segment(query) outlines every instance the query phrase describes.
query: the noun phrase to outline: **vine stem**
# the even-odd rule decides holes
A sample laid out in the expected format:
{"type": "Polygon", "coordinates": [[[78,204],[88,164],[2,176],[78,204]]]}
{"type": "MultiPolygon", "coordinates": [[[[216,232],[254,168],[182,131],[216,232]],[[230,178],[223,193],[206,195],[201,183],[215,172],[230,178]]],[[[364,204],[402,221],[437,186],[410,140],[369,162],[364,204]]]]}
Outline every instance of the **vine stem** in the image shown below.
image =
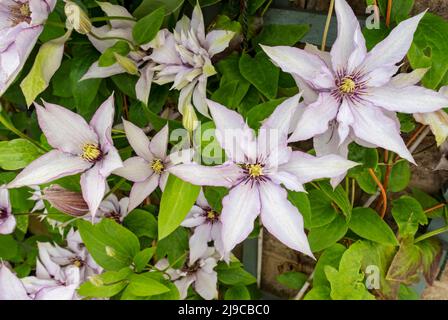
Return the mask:
{"type": "Polygon", "coordinates": [[[393,0],[388,0],[387,10],[386,17],[386,26],[389,27],[390,25],[391,13],[393,0]]]}
{"type": "Polygon", "coordinates": [[[448,225],[441,228],[431,231],[420,236],[415,239],[414,243],[417,243],[424,240],[437,235],[448,231],[448,225]]]}
{"type": "Polygon", "coordinates": [[[315,271],[313,271],[310,276],[309,276],[307,280],[300,290],[294,298],[294,300],[301,300],[308,289],[310,287],[312,279],[313,279],[315,271]]]}
{"type": "Polygon", "coordinates": [[[133,42],[125,38],[119,37],[101,37],[92,32],[88,33],[93,37],[98,40],[119,40],[124,41],[130,44],[132,48],[136,49],[135,48],[135,46],[133,42]]]}
{"type": "Polygon", "coordinates": [[[442,208],[446,206],[446,204],[445,203],[441,203],[439,204],[434,206],[428,209],[427,209],[424,211],[426,214],[431,212],[442,208]]]}
{"type": "Polygon", "coordinates": [[[385,215],[387,208],[387,196],[386,191],[384,188],[384,187],[380,181],[376,176],[375,173],[372,168],[370,168],[368,169],[369,173],[379,188],[383,199],[383,205],[381,213],[381,218],[383,219],[385,215]]]}
{"type": "Polygon", "coordinates": [[[331,0],[330,3],[328,11],[328,13],[326,21],[322,38],[321,51],[325,51],[327,38],[331,20],[334,8],[334,6],[335,0],[331,0]]]}
{"type": "Polygon", "coordinates": [[[136,21],[136,19],[131,17],[117,16],[109,16],[107,17],[98,17],[90,18],[90,21],[93,22],[98,22],[114,20],[123,20],[132,21],[136,21]]]}

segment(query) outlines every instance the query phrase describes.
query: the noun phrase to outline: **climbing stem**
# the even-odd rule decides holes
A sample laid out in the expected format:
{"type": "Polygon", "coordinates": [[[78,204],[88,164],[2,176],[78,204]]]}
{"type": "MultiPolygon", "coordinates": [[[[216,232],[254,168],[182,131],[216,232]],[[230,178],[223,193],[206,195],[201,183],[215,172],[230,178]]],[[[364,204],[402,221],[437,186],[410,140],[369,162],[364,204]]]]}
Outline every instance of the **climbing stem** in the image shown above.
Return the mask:
{"type": "Polygon", "coordinates": [[[328,33],[332,16],[334,8],[334,0],[331,0],[330,3],[328,11],[328,13],[326,21],[322,38],[321,51],[325,51],[328,33]]]}
{"type": "Polygon", "coordinates": [[[108,16],[106,17],[98,17],[90,18],[90,21],[93,22],[98,22],[114,20],[123,20],[132,21],[136,21],[136,19],[132,17],[114,16],[108,16]]]}
{"type": "Polygon", "coordinates": [[[386,16],[386,26],[388,27],[390,26],[390,22],[391,16],[392,6],[393,0],[388,0],[386,16]]]}
{"type": "Polygon", "coordinates": [[[376,176],[374,170],[371,168],[368,169],[369,173],[377,185],[380,190],[382,197],[383,201],[383,205],[381,213],[381,218],[383,219],[385,215],[387,208],[387,196],[386,191],[383,186],[381,182],[376,176]]]}
{"type": "Polygon", "coordinates": [[[426,233],[420,236],[415,239],[414,243],[417,243],[424,240],[429,238],[440,234],[448,231],[448,225],[443,227],[426,233]]]}

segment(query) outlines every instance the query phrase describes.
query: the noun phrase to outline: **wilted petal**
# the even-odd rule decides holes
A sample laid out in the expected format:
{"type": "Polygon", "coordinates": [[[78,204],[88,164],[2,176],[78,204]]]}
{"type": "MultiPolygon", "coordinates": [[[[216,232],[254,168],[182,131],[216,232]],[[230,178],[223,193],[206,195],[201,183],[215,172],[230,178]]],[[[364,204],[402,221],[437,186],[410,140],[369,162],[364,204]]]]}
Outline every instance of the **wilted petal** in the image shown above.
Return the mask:
{"type": "Polygon", "coordinates": [[[421,113],[414,114],[414,118],[419,122],[425,125],[429,125],[436,139],[437,145],[440,146],[448,137],[448,115],[443,109],[438,111],[429,113],[425,113],[419,114],[421,113]]]}
{"type": "Polygon", "coordinates": [[[141,182],[137,182],[133,185],[130,193],[129,198],[128,212],[130,212],[141,204],[157,187],[159,183],[159,175],[153,174],[147,179],[141,182]]]}
{"type": "Polygon", "coordinates": [[[403,158],[413,163],[415,163],[413,158],[400,135],[400,128],[394,120],[384,114],[381,109],[371,105],[369,106],[359,104],[352,108],[352,113],[355,120],[352,126],[355,135],[365,141],[388,150],[395,152],[403,158]]]}
{"type": "Polygon", "coordinates": [[[361,32],[359,23],[351,8],[345,0],[336,0],[335,5],[335,11],[337,16],[338,28],[338,35],[336,40],[332,47],[331,51],[333,70],[339,70],[348,69],[348,72],[352,72],[364,59],[367,51],[364,38],[361,32]]]}
{"type": "Polygon", "coordinates": [[[189,242],[190,256],[189,263],[193,264],[198,259],[204,255],[207,250],[208,246],[208,242],[212,240],[211,237],[211,232],[212,224],[206,223],[196,227],[192,236],[190,237],[189,242]]]}
{"type": "Polygon", "coordinates": [[[199,295],[206,300],[211,300],[217,298],[218,294],[217,287],[217,273],[213,271],[213,272],[209,273],[202,270],[198,270],[196,274],[196,280],[194,284],[194,288],[199,295]]]}
{"type": "Polygon", "coordinates": [[[90,215],[94,218],[101,202],[105,194],[106,184],[106,179],[100,174],[98,165],[96,165],[82,174],[80,180],[83,197],[87,203],[90,211],[90,215]]]}
{"type": "Polygon", "coordinates": [[[214,166],[204,166],[193,163],[189,164],[182,164],[174,166],[168,169],[169,173],[173,174],[183,180],[196,185],[205,186],[217,186],[230,187],[238,181],[242,177],[243,173],[241,168],[232,162],[227,162],[222,165],[214,166]]]}
{"type": "Polygon", "coordinates": [[[411,45],[415,31],[420,21],[423,17],[426,11],[402,22],[392,30],[388,37],[375,46],[367,55],[362,68],[367,72],[386,66],[393,66],[402,60],[408,51],[411,45]]]}
{"type": "Polygon", "coordinates": [[[261,204],[261,218],[263,225],[270,233],[287,246],[314,258],[309,245],[304,229],[303,219],[299,211],[287,199],[287,192],[282,187],[268,182],[259,185],[261,204]]]}
{"type": "Polygon", "coordinates": [[[329,125],[329,122],[335,118],[339,109],[340,103],[333,98],[330,93],[323,93],[319,95],[318,100],[306,108],[295,129],[288,141],[292,142],[297,141],[306,140],[326,131],[329,125]]]}
{"type": "Polygon", "coordinates": [[[260,197],[257,184],[252,185],[249,181],[249,183],[241,183],[230,190],[229,194],[224,197],[222,202],[223,208],[220,218],[222,223],[222,235],[225,251],[230,251],[239,243],[246,239],[254,227],[254,221],[259,214],[261,206],[260,201],[260,197]]]}
{"type": "Polygon", "coordinates": [[[76,155],[81,154],[83,145],[87,143],[98,144],[98,138],[96,134],[83,118],[79,115],[63,107],[49,103],[44,103],[45,108],[35,103],[36,111],[39,125],[46,137],[50,145],[59,150],[76,155]]]}
{"type": "Polygon", "coordinates": [[[233,38],[235,34],[234,32],[226,30],[214,30],[210,32],[209,32],[206,37],[206,46],[210,57],[213,57],[214,55],[219,53],[223,51],[228,47],[230,42],[233,38]]]}
{"type": "Polygon", "coordinates": [[[20,172],[14,180],[8,184],[8,188],[15,188],[23,186],[37,185],[42,184],[67,176],[76,174],[84,171],[91,167],[91,163],[82,159],[80,156],[76,156],[56,150],[53,150],[35,160],[20,172]]]}
{"type": "Polygon", "coordinates": [[[334,87],[334,77],[323,61],[317,56],[298,48],[285,46],[281,46],[271,47],[260,45],[265,52],[272,60],[276,64],[285,72],[294,74],[301,77],[315,88],[328,89],[334,87]]]}
{"type": "Polygon", "coordinates": [[[0,300],[30,300],[25,289],[25,288],[19,278],[10,271],[8,267],[7,267],[2,263],[0,266],[0,300]]]}
{"type": "Polygon", "coordinates": [[[150,150],[150,142],[144,131],[132,123],[128,121],[123,119],[123,123],[127,138],[130,144],[138,156],[139,156],[149,162],[151,162],[154,157],[150,150]]]}
{"type": "Polygon", "coordinates": [[[299,151],[294,151],[289,162],[281,166],[280,169],[293,174],[303,183],[322,178],[332,178],[341,175],[351,168],[358,165],[358,164],[354,162],[337,155],[328,155],[320,157],[316,157],[299,151]]]}
{"type": "Polygon", "coordinates": [[[391,86],[383,86],[381,87],[373,87],[369,88],[366,95],[362,95],[364,99],[372,103],[376,106],[392,111],[407,113],[422,113],[436,111],[446,107],[448,107],[448,98],[438,92],[418,86],[409,86],[402,88],[398,88],[391,86]]]}
{"type": "Polygon", "coordinates": [[[167,154],[168,143],[169,135],[169,131],[168,124],[166,124],[151,140],[149,146],[151,152],[154,156],[155,157],[162,160],[166,158],[167,154]]]}
{"type": "Polygon", "coordinates": [[[141,182],[145,180],[153,174],[153,170],[150,168],[150,164],[144,159],[140,157],[131,157],[123,162],[123,167],[117,169],[113,171],[114,174],[122,177],[130,181],[135,182],[141,182]]]}

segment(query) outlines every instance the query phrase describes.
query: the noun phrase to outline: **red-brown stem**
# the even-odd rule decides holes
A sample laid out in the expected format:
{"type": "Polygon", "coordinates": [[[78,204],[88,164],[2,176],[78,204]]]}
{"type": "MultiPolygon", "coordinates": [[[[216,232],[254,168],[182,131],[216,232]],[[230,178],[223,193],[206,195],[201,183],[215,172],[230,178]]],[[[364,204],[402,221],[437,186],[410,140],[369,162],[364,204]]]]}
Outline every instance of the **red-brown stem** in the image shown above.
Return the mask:
{"type": "Polygon", "coordinates": [[[446,204],[445,203],[441,203],[439,204],[434,206],[428,209],[427,209],[424,211],[426,214],[431,212],[442,208],[446,206],[446,204]]]}
{"type": "Polygon", "coordinates": [[[376,176],[374,170],[371,168],[368,169],[371,176],[379,188],[380,189],[383,201],[383,206],[382,208],[381,215],[380,215],[382,219],[384,218],[387,208],[387,196],[386,191],[381,182],[376,176]]]}
{"type": "Polygon", "coordinates": [[[386,26],[388,27],[390,26],[390,22],[392,6],[392,2],[393,2],[392,0],[388,0],[387,10],[386,17],[386,26]]]}

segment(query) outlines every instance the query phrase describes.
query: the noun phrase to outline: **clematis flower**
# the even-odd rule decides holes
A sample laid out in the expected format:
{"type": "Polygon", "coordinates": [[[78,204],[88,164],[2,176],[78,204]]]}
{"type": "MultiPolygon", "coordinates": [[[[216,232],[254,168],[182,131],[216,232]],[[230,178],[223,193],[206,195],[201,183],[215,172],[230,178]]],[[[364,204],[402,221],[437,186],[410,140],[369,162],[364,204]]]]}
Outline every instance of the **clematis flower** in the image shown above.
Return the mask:
{"type": "Polygon", "coordinates": [[[173,88],[181,91],[178,106],[180,113],[186,116],[186,112],[190,113],[190,118],[194,113],[191,102],[200,113],[208,117],[209,115],[207,108],[206,95],[207,78],[216,73],[211,61],[212,57],[226,49],[234,35],[234,32],[222,30],[213,30],[206,35],[203,17],[199,3],[194,9],[191,20],[185,16],[177,22],[175,29],[172,33],[165,29],[158,32],[161,39],[158,46],[154,47],[150,59],[158,65],[153,69],[157,71],[153,81],[158,84],[164,84],[173,82],[173,88]]]}
{"type": "Polygon", "coordinates": [[[0,234],[11,234],[14,230],[16,226],[16,220],[12,212],[8,189],[5,188],[5,186],[1,186],[0,189],[0,234]]]}
{"type": "MultiPolygon", "coordinates": [[[[146,104],[147,104],[154,72],[153,70],[154,64],[150,60],[147,52],[158,40],[157,36],[153,41],[138,47],[134,42],[132,35],[132,30],[136,22],[129,20],[111,20],[109,24],[99,27],[92,27],[91,32],[87,35],[92,44],[99,52],[104,53],[107,49],[113,47],[119,40],[117,38],[125,39],[128,43],[133,44],[130,53],[125,57],[117,54],[115,63],[109,66],[100,66],[99,61],[94,62],[80,81],[95,78],[106,78],[115,75],[124,73],[137,74],[139,77],[135,87],[137,99],[146,104]],[[110,38],[105,41],[104,38],[110,38]]],[[[126,8],[106,2],[97,2],[108,17],[122,17],[133,18],[126,8]]]]}
{"type": "Polygon", "coordinates": [[[130,212],[144,201],[158,186],[163,190],[166,184],[168,177],[167,169],[180,162],[189,161],[191,156],[189,151],[181,153],[176,152],[168,155],[167,151],[169,135],[168,124],[161,130],[150,140],[149,140],[144,131],[128,121],[123,120],[124,127],[128,141],[137,155],[124,161],[124,166],[114,171],[113,173],[135,183],[130,191],[128,210],[130,212]]]}
{"type": "Polygon", "coordinates": [[[261,46],[271,60],[284,71],[293,75],[304,93],[304,97],[308,105],[289,140],[294,141],[304,140],[318,136],[321,141],[315,142],[325,153],[342,147],[341,153],[345,152],[347,140],[353,139],[358,143],[367,147],[381,147],[395,152],[409,161],[414,162],[400,135],[400,126],[395,112],[410,113],[423,113],[436,111],[447,105],[448,98],[439,93],[419,86],[409,85],[398,88],[390,84],[391,78],[398,70],[397,64],[402,60],[411,45],[414,33],[424,12],[399,24],[388,37],[374,47],[371,51],[367,52],[365,42],[358,21],[350,7],[344,0],[336,0],[335,7],[338,20],[338,36],[331,50],[329,59],[325,55],[285,46],[270,47],[261,46]]]}
{"type": "Polygon", "coordinates": [[[205,254],[208,249],[208,242],[213,241],[215,249],[225,261],[229,261],[229,257],[230,253],[224,251],[222,237],[222,224],[220,220],[220,213],[212,209],[207,200],[202,190],[201,190],[195,205],[192,208],[185,219],[180,225],[184,227],[194,228],[194,232],[189,241],[189,246],[190,250],[189,261],[192,263],[196,262],[199,258],[205,254]]]}
{"type": "Polygon", "coordinates": [[[64,283],[53,279],[40,279],[34,276],[19,279],[4,263],[0,263],[0,300],[72,300],[76,298],[75,294],[79,283],[79,270],[76,268],[71,268],[64,276],[64,283]]]}
{"type": "Polygon", "coordinates": [[[187,261],[184,267],[180,269],[175,269],[169,268],[169,263],[167,259],[163,259],[158,261],[155,267],[160,270],[164,270],[169,275],[171,280],[173,280],[180,294],[180,299],[186,299],[188,292],[188,288],[192,285],[197,293],[203,298],[207,300],[211,300],[217,297],[218,293],[217,288],[217,274],[214,269],[217,264],[217,260],[215,257],[215,251],[213,247],[208,247],[205,253],[199,257],[199,259],[194,262],[187,261]]]}
{"type": "Polygon", "coordinates": [[[36,110],[39,124],[49,143],[54,149],[34,161],[25,168],[13,181],[8,184],[9,189],[23,186],[36,185],[47,183],[62,177],[81,173],[81,185],[83,197],[89,207],[90,213],[94,216],[104,196],[106,187],[106,179],[112,171],[123,165],[117,150],[113,145],[111,134],[111,129],[114,117],[114,110],[113,95],[100,106],[92,118],[89,124],[80,116],[60,106],[44,102],[44,108],[36,103],[36,110]]]}
{"type": "Polygon", "coordinates": [[[225,151],[229,160],[222,165],[212,166],[204,166],[197,164],[181,164],[168,169],[169,172],[190,183],[206,186],[221,186],[230,188],[230,192],[222,201],[223,207],[220,219],[222,223],[222,238],[225,252],[230,251],[247,237],[253,228],[254,220],[261,214],[261,220],[266,229],[287,246],[311,256],[312,254],[303,227],[303,219],[298,209],[287,200],[287,193],[282,184],[288,189],[296,191],[305,191],[303,184],[319,178],[330,178],[339,175],[357,164],[336,155],[330,155],[318,158],[299,151],[293,151],[286,145],[290,119],[296,108],[301,95],[297,95],[284,101],[263,124],[257,138],[239,114],[217,103],[208,100],[209,109],[216,126],[216,138],[225,151]]]}
{"type": "MultiPolygon", "coordinates": [[[[126,216],[128,215],[129,197],[123,197],[122,199],[118,200],[117,196],[111,193],[100,205],[98,212],[93,221],[93,223],[99,223],[102,219],[107,218],[115,220],[117,223],[121,224],[126,216]]],[[[86,219],[91,219],[89,214],[84,217],[86,219]]]]}
{"type": "Polygon", "coordinates": [[[48,16],[55,7],[56,0],[2,0],[0,3],[0,97],[4,93],[13,82],[23,67],[39,36],[43,30],[43,26],[48,16]]]}

